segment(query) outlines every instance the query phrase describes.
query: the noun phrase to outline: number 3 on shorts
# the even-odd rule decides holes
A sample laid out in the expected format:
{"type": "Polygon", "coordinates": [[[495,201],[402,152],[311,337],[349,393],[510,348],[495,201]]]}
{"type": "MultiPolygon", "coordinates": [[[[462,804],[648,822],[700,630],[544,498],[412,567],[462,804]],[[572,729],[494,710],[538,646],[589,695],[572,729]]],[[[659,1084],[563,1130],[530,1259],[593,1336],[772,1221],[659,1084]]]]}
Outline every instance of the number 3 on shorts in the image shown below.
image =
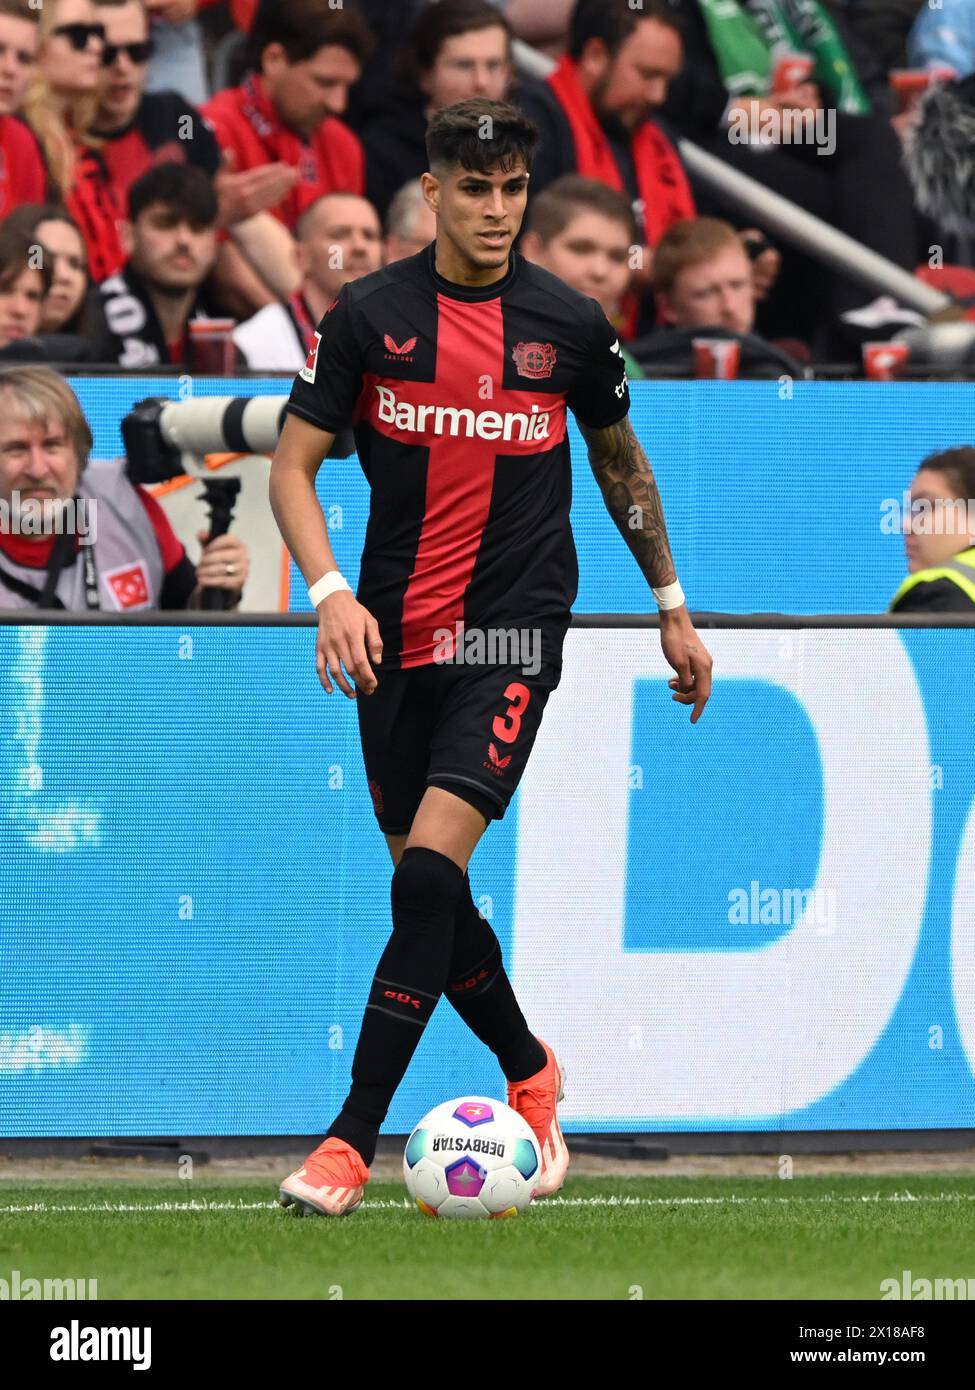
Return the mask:
{"type": "Polygon", "coordinates": [[[531,693],[523,683],[511,681],[504,691],[504,697],[511,702],[505,714],[494,718],[492,728],[494,736],[502,742],[511,743],[516,739],[520,730],[521,720],[531,698],[531,693]]]}

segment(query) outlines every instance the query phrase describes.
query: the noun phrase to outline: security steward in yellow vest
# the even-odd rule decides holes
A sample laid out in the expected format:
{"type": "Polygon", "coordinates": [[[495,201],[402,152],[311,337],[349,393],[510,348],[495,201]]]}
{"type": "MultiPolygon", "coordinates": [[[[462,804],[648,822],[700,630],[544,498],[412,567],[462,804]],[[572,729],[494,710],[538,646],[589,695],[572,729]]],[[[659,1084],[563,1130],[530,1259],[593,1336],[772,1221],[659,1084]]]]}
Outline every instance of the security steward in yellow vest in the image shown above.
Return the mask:
{"type": "Polygon", "coordinates": [[[950,560],[929,567],[907,576],[897,591],[890,605],[890,612],[969,612],[975,617],[975,545],[960,552],[950,560]]]}
{"type": "Polygon", "coordinates": [[[910,486],[911,508],[903,523],[909,572],[890,603],[890,612],[967,613],[975,617],[975,447],[965,446],[933,454],[923,461],[910,486]]]}

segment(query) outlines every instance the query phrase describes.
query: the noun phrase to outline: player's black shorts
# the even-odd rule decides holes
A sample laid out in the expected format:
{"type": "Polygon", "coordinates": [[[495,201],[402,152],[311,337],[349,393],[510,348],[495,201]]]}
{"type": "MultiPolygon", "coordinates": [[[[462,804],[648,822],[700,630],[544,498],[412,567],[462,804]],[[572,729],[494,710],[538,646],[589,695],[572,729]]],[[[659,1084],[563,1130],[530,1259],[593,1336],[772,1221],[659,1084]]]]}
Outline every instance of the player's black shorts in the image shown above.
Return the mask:
{"type": "Polygon", "coordinates": [[[385,834],[407,834],[427,786],[443,787],[474,806],[488,820],[502,817],[523,773],[550,693],[556,688],[561,677],[561,654],[557,658],[541,660],[537,673],[526,675],[523,665],[432,664],[406,669],[376,669],[378,684],[372,695],[357,695],[356,703],[366,774],[379,826],[385,834]]]}

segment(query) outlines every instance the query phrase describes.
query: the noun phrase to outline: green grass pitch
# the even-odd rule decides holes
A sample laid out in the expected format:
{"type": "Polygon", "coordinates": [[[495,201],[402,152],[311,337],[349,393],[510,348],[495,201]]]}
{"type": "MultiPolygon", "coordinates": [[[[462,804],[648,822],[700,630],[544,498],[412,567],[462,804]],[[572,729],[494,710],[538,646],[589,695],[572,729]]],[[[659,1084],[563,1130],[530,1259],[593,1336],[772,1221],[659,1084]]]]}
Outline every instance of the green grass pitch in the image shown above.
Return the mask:
{"type": "Polygon", "coordinates": [[[794,1178],[572,1178],[559,1197],[538,1203],[523,1216],[501,1221],[463,1222],[427,1219],[407,1204],[402,1183],[371,1182],[361,1209],[341,1220],[302,1217],[278,1207],[273,1182],[219,1178],[3,1182],[0,1186],[0,1277],[98,1279],[98,1301],[116,1299],[633,1299],[879,1299],[882,1279],[894,1277],[967,1278],[975,1275],[975,1175],[794,1178]]]}

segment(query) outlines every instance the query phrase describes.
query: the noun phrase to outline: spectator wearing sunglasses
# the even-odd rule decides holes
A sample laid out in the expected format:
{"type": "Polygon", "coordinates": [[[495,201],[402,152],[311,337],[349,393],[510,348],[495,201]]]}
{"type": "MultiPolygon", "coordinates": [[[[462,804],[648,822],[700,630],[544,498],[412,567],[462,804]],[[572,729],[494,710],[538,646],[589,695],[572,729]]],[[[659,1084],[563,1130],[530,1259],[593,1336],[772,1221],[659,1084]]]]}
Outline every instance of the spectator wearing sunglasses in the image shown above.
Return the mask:
{"type": "Polygon", "coordinates": [[[229,156],[223,159],[215,137],[204,115],[175,91],[151,92],[145,90],[156,25],[151,26],[145,0],[97,0],[97,15],[106,32],[101,85],[92,142],[87,152],[89,176],[109,186],[109,194],[120,218],[133,183],[156,164],[174,162],[192,164],[213,179],[219,207],[220,246],[216,278],[229,311],[246,318],[260,305],[292,291],[298,275],[292,263],[290,238],[268,210],[293,186],[299,174],[289,165],[279,162],[253,170],[233,171],[229,156]],[[249,269],[248,257],[261,265],[282,267],[283,279],[272,278],[273,294],[249,269]]]}
{"type": "Polygon", "coordinates": [[[116,208],[104,205],[103,191],[90,183],[83,167],[84,149],[97,107],[105,34],[92,0],[46,0],[40,11],[40,39],[38,68],[28,90],[23,112],[40,143],[54,192],[75,218],[86,241],[91,275],[97,281],[119,266],[124,258],[117,230],[118,216],[116,208]]]}
{"type": "Polygon", "coordinates": [[[38,11],[30,7],[28,0],[0,0],[0,165],[5,175],[0,181],[0,219],[21,204],[44,200],[47,178],[40,150],[32,131],[13,114],[19,111],[35,70],[39,38],[38,11]]]}
{"type": "Polygon", "coordinates": [[[175,91],[146,93],[147,66],[152,52],[149,21],[143,0],[97,0],[96,13],[106,35],[90,155],[93,163],[100,162],[121,208],[125,207],[129,188],[146,171],[162,161],[194,164],[212,178],[221,165],[217,141],[200,112],[175,91]]]}
{"type": "Polygon", "coordinates": [[[105,38],[104,28],[97,18],[92,0],[55,0],[54,21],[43,36],[40,57],[43,70],[52,91],[59,96],[92,96],[99,85],[101,59],[105,38]]]}

